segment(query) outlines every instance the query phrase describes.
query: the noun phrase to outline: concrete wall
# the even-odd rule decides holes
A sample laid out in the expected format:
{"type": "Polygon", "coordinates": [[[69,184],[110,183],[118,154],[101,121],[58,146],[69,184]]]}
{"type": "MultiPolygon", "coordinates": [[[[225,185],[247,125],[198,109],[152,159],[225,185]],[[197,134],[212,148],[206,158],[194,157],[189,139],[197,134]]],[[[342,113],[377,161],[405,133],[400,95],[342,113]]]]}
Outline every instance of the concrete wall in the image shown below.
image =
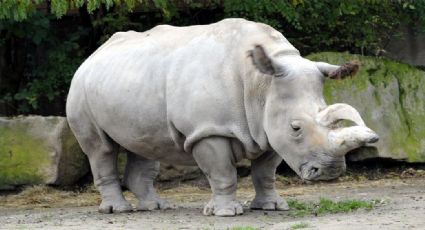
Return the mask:
{"type": "Polygon", "coordinates": [[[389,43],[385,49],[387,52],[387,56],[393,59],[413,65],[417,66],[421,66],[425,67],[425,32],[421,33],[416,32],[415,26],[408,26],[404,25],[400,29],[401,36],[395,35],[393,39],[389,43]]]}

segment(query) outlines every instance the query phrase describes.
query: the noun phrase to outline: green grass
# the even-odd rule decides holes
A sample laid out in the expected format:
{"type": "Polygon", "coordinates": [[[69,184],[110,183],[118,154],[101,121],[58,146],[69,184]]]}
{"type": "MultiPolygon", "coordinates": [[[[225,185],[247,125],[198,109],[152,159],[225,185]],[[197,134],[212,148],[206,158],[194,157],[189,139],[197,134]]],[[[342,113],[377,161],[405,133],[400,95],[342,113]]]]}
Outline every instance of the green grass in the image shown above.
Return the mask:
{"type": "Polygon", "coordinates": [[[256,228],[249,226],[236,226],[238,227],[234,227],[230,230],[258,230],[258,228],[256,228]]]}
{"type": "Polygon", "coordinates": [[[301,223],[298,223],[291,225],[290,229],[293,230],[297,229],[301,229],[309,227],[309,224],[304,222],[299,222],[301,223]]]}
{"type": "Polygon", "coordinates": [[[291,210],[289,215],[296,217],[302,217],[308,215],[315,215],[315,216],[328,214],[343,213],[351,212],[359,209],[370,210],[374,208],[376,204],[375,200],[370,201],[354,200],[345,200],[336,202],[325,198],[320,198],[319,202],[303,202],[292,199],[288,200],[288,204],[291,210]]]}

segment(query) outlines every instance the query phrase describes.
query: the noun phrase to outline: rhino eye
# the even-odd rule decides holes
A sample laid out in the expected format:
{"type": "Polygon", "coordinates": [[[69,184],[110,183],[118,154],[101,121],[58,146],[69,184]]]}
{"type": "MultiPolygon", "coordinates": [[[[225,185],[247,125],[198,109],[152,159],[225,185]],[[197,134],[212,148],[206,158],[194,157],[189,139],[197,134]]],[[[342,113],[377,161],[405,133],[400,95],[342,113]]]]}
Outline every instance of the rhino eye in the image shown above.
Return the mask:
{"type": "Polygon", "coordinates": [[[292,129],[295,131],[299,131],[301,128],[302,127],[296,126],[291,125],[292,129]]]}
{"type": "Polygon", "coordinates": [[[294,122],[293,120],[290,124],[291,127],[294,132],[298,132],[301,131],[302,128],[301,123],[300,121],[296,120],[294,122]]]}

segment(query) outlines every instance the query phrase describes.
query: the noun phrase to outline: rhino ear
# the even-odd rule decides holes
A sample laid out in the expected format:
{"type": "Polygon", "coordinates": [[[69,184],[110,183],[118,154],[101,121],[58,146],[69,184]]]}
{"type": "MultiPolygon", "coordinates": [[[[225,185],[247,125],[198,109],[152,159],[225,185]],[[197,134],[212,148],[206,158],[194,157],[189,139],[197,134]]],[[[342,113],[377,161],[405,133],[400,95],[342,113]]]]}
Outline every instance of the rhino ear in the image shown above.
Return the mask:
{"type": "Polygon", "coordinates": [[[278,68],[278,66],[274,61],[266,52],[262,45],[256,45],[253,49],[249,51],[249,55],[252,59],[254,66],[261,72],[265,74],[274,75],[278,77],[280,77],[284,76],[284,70],[283,72],[281,68],[278,68]]]}
{"type": "Polygon", "coordinates": [[[321,62],[317,62],[315,63],[317,67],[322,73],[324,75],[332,79],[342,79],[348,76],[352,76],[356,74],[358,71],[360,66],[360,62],[356,60],[355,60],[348,62],[340,66],[328,64],[328,63],[321,62]]]}

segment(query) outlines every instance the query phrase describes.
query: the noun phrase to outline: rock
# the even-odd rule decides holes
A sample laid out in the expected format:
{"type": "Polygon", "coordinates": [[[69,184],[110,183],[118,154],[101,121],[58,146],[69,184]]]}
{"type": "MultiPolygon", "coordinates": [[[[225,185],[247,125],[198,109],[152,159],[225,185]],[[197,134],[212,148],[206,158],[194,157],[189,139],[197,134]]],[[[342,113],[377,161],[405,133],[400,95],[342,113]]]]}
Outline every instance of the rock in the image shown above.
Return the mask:
{"type": "Polygon", "coordinates": [[[189,166],[169,165],[170,164],[161,163],[160,172],[157,179],[159,181],[164,181],[179,180],[181,181],[195,179],[201,176],[202,176],[200,169],[196,166],[189,166]]]}
{"type": "MultiPolygon", "coordinates": [[[[198,166],[189,166],[173,165],[161,163],[160,172],[157,179],[159,181],[163,181],[180,180],[180,181],[196,179],[202,177],[203,175],[202,171],[200,170],[198,166]]],[[[244,159],[236,163],[238,174],[240,176],[245,176],[249,175],[250,171],[251,163],[249,159],[244,159]]]]}
{"type": "Polygon", "coordinates": [[[317,61],[323,61],[338,64],[342,64],[350,60],[360,60],[361,68],[358,74],[352,78],[338,81],[332,80],[326,80],[324,94],[328,104],[339,102],[347,103],[355,107],[360,113],[368,126],[380,135],[380,141],[372,146],[355,150],[347,156],[349,160],[360,160],[373,157],[382,157],[403,160],[410,162],[425,162],[425,128],[424,124],[425,118],[425,72],[411,66],[386,59],[353,55],[345,53],[327,53],[310,54],[307,58],[317,61]]]}
{"type": "MultiPolygon", "coordinates": [[[[173,165],[164,163],[160,163],[160,172],[156,180],[161,182],[168,181],[181,181],[197,179],[203,177],[203,173],[201,171],[198,166],[191,166],[173,165]]],[[[246,176],[250,173],[250,169],[251,163],[247,158],[237,162],[238,176],[246,176]]],[[[122,180],[125,171],[125,167],[127,160],[126,154],[127,154],[125,150],[121,149],[118,158],[118,171],[122,180]]]]}
{"type": "MultiPolygon", "coordinates": [[[[175,181],[173,180],[179,181],[190,180],[195,179],[201,176],[201,170],[196,166],[190,166],[172,165],[164,163],[160,163],[160,172],[156,179],[156,180],[161,182],[164,181],[175,181]]],[[[125,175],[125,170],[127,159],[127,151],[121,148],[118,157],[118,169],[120,176],[121,180],[123,180],[125,175]]]]}
{"type": "Polygon", "coordinates": [[[89,172],[89,165],[86,157],[81,150],[67,123],[66,118],[62,117],[53,117],[31,116],[28,117],[21,116],[14,118],[0,118],[0,189],[12,188],[19,185],[47,184],[58,185],[69,185],[74,183],[84,175],[89,172]]]}

